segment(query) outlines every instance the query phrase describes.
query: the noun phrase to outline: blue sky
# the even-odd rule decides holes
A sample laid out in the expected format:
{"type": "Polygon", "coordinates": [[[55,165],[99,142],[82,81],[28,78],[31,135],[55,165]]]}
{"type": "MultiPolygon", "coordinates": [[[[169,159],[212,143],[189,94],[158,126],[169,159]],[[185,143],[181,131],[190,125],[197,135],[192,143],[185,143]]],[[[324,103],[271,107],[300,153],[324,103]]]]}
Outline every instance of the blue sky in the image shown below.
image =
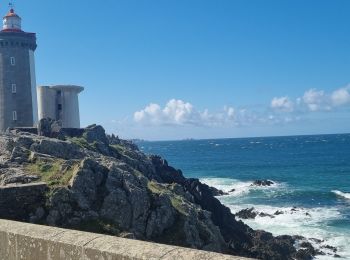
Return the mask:
{"type": "MultiPolygon", "coordinates": [[[[346,0],[263,0],[140,0],[72,1],[16,0],[15,5],[17,13],[21,16],[24,30],[38,33],[38,48],[36,52],[37,84],[53,84],[64,83],[84,85],[86,89],[80,96],[82,125],[94,123],[102,124],[107,130],[126,138],[166,139],[237,137],[350,132],[350,1],[346,0]]],[[[7,1],[1,1],[1,9],[4,14],[7,10],[7,1]]]]}

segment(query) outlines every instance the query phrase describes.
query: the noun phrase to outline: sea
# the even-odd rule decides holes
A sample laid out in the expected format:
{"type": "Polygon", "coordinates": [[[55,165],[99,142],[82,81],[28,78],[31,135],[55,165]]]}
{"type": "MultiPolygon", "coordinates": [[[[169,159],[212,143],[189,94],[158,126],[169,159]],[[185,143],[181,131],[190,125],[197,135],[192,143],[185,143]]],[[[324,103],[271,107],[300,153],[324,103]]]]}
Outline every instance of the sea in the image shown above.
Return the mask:
{"type": "MultiPolygon", "coordinates": [[[[242,220],[252,228],[265,230],[277,235],[300,235],[305,237],[319,249],[326,245],[335,246],[338,250],[336,254],[342,257],[337,259],[350,259],[350,134],[336,134],[334,135],[320,135],[277,137],[245,138],[201,140],[165,141],[141,141],[137,143],[141,150],[146,153],[160,155],[166,159],[171,166],[182,170],[185,177],[196,178],[209,185],[229,193],[217,198],[234,213],[253,206],[255,210],[272,215],[274,217],[258,216],[254,219],[242,220]],[[272,180],[274,184],[268,187],[263,187],[251,185],[256,180],[272,180]],[[275,216],[276,211],[284,212],[275,216]],[[314,239],[323,241],[318,243],[314,239]]],[[[327,255],[315,257],[317,259],[334,259],[334,253],[329,249],[323,248],[327,255]]]]}

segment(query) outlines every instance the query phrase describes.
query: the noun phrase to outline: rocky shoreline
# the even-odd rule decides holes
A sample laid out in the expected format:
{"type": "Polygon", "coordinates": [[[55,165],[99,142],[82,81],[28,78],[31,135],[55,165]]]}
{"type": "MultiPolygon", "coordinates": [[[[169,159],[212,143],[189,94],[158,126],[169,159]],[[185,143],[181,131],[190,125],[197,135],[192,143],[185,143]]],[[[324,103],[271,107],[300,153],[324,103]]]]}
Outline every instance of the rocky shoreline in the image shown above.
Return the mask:
{"type": "MultiPolygon", "coordinates": [[[[123,237],[176,245],[261,259],[311,259],[322,251],[316,250],[301,237],[293,236],[274,236],[268,232],[252,229],[239,220],[216,197],[225,193],[201,183],[198,179],[186,179],[181,172],[168,165],[167,161],[158,156],[146,156],[132,143],[113,136],[106,135],[104,129],[100,126],[93,125],[72,134],[62,130],[53,122],[44,120],[40,125],[39,135],[29,133],[14,129],[0,135],[0,218],[4,218],[107,234],[123,237]],[[6,187],[16,187],[16,189],[6,189],[6,187]]],[[[257,183],[256,185],[267,185],[270,183],[257,183]]]]}

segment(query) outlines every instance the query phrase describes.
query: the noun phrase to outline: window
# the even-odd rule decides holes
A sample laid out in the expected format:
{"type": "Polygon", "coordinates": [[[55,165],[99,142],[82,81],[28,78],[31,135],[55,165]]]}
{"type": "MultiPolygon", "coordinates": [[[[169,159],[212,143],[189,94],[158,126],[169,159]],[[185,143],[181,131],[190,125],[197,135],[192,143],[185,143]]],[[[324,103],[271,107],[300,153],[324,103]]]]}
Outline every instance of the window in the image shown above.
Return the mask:
{"type": "Polygon", "coordinates": [[[11,65],[14,66],[15,64],[15,57],[11,57],[10,60],[11,58],[11,65]]]}
{"type": "Polygon", "coordinates": [[[58,104],[58,110],[62,110],[62,104],[58,104]]]}
{"type": "Polygon", "coordinates": [[[12,84],[12,93],[16,93],[17,91],[17,89],[16,84],[12,84]]]}
{"type": "Polygon", "coordinates": [[[15,111],[13,111],[13,121],[17,121],[17,112],[15,111]]]}

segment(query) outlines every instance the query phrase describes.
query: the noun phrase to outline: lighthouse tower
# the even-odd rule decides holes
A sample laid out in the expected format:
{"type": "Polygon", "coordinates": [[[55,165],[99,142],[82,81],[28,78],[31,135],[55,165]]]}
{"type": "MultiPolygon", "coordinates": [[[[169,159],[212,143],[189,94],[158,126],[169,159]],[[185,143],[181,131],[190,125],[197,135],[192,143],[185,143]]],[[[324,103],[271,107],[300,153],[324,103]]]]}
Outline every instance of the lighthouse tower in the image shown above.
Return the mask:
{"type": "Polygon", "coordinates": [[[15,12],[12,7],[3,19],[3,27],[0,33],[0,131],[4,131],[9,127],[31,127],[37,122],[37,106],[36,83],[35,75],[34,52],[36,48],[36,34],[22,31],[21,26],[21,18],[15,12]]]}

